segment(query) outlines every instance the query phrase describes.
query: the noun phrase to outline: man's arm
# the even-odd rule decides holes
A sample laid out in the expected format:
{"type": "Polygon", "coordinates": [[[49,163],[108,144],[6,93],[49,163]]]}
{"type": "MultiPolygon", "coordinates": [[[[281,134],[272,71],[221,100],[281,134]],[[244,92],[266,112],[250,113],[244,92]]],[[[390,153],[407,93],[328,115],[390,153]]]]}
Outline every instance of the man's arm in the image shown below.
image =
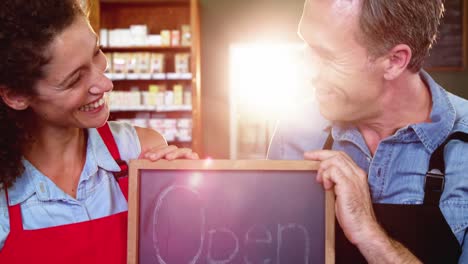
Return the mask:
{"type": "Polygon", "coordinates": [[[358,247],[360,251],[369,263],[421,263],[412,253],[401,244],[389,237],[378,223],[374,214],[367,179],[367,175],[346,153],[337,151],[327,150],[321,150],[304,153],[304,158],[308,160],[321,161],[317,176],[317,181],[323,184],[324,188],[327,190],[334,188],[336,196],[336,203],[335,207],[337,219],[345,234],[349,241],[358,247]]]}
{"type": "Polygon", "coordinates": [[[376,223],[375,230],[370,232],[367,239],[363,239],[363,241],[356,245],[369,263],[421,263],[409,250],[400,243],[396,241],[389,237],[381,227],[376,223]]]}

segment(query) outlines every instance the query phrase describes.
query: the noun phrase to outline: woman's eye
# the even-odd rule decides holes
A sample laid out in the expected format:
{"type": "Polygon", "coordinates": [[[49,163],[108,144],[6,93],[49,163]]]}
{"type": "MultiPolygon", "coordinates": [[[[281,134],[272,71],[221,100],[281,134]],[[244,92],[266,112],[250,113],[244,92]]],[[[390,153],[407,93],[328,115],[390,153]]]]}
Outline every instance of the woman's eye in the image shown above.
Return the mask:
{"type": "Polygon", "coordinates": [[[81,75],[82,74],[78,75],[79,76],[75,78],[68,86],[68,87],[72,87],[77,84],[80,80],[81,79],[81,75]]]}

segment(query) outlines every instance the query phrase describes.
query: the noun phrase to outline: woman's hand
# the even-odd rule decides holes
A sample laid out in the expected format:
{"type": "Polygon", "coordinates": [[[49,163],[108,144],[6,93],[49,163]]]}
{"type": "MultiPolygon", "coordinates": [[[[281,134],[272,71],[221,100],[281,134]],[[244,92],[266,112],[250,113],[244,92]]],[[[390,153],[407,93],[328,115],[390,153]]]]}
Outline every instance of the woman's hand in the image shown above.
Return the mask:
{"type": "Polygon", "coordinates": [[[140,159],[147,159],[151,161],[156,161],[162,159],[170,160],[181,159],[188,159],[195,160],[199,159],[198,154],[194,152],[189,148],[178,148],[177,146],[171,145],[167,146],[166,144],[162,146],[156,147],[150,149],[146,151],[140,155],[140,159]]]}
{"type": "Polygon", "coordinates": [[[171,145],[168,146],[163,136],[159,133],[152,129],[147,128],[135,127],[137,133],[139,138],[142,151],[138,159],[146,159],[152,161],[156,161],[162,159],[170,160],[179,159],[189,159],[194,160],[199,159],[199,155],[188,148],[178,148],[177,146],[171,145]]]}

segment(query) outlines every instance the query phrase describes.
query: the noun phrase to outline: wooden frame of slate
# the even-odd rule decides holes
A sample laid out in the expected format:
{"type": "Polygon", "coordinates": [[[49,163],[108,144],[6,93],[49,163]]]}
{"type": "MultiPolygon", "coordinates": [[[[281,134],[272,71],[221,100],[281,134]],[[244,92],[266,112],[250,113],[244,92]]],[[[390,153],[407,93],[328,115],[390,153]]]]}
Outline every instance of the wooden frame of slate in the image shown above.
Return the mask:
{"type": "Polygon", "coordinates": [[[145,160],[130,161],[129,191],[128,252],[127,263],[192,263],[320,263],[333,264],[335,260],[335,234],[334,193],[330,191],[325,192],[320,184],[316,183],[315,175],[319,162],[305,161],[284,161],[262,160],[237,161],[219,160],[183,160],[150,162],[145,160]]]}

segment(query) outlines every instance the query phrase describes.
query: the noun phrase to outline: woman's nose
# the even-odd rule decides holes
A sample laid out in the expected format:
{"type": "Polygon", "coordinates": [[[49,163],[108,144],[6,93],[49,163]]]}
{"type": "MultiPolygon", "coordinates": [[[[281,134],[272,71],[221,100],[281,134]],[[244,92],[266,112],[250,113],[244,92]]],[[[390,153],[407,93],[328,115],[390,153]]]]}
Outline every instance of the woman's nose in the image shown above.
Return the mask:
{"type": "Polygon", "coordinates": [[[111,91],[113,88],[113,84],[111,80],[105,76],[102,72],[97,72],[97,71],[93,73],[93,79],[90,86],[89,91],[92,94],[99,94],[111,91]]]}

